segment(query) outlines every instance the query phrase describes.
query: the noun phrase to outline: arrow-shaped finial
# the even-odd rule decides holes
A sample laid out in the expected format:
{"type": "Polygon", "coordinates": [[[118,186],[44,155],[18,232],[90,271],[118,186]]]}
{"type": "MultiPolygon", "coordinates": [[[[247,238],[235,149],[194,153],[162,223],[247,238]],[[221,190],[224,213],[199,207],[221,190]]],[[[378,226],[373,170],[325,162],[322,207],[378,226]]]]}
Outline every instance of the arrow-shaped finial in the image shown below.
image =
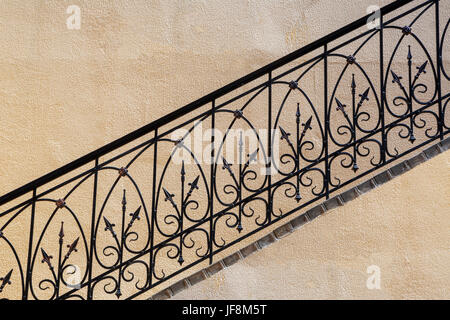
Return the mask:
{"type": "Polygon", "coordinates": [[[63,226],[64,222],[61,222],[61,226],[59,234],[59,243],[62,244],[63,242],[64,234],[64,230],[63,226]]]}
{"type": "Polygon", "coordinates": [[[358,107],[360,107],[366,99],[368,102],[369,100],[368,96],[370,88],[369,86],[363,93],[359,95],[361,99],[360,100],[358,103],[358,107]]]}
{"type": "Polygon", "coordinates": [[[72,244],[66,246],[69,248],[67,254],[65,256],[66,259],[69,258],[70,254],[75,251],[75,252],[79,251],[77,250],[77,246],[79,239],[79,237],[75,239],[72,244]]]}
{"type": "Polygon", "coordinates": [[[352,74],[352,80],[351,85],[352,91],[354,94],[356,87],[355,76],[356,75],[352,74]]]}
{"type": "Polygon", "coordinates": [[[291,148],[294,149],[293,145],[289,138],[290,134],[291,133],[287,133],[280,125],[279,128],[281,132],[281,138],[279,139],[283,140],[287,140],[286,141],[291,148]]]}
{"type": "Polygon", "coordinates": [[[338,106],[337,106],[336,110],[339,111],[339,110],[343,112],[344,113],[345,113],[345,109],[346,105],[342,104],[336,97],[335,100],[338,106]]]}
{"type": "Polygon", "coordinates": [[[419,78],[419,77],[422,73],[426,74],[426,70],[425,70],[428,63],[428,60],[427,60],[420,66],[415,68],[419,69],[418,70],[417,74],[415,75],[415,79],[419,78]]]}
{"type": "Polygon", "coordinates": [[[289,140],[290,133],[287,133],[280,125],[279,128],[281,132],[281,140],[283,140],[283,139],[287,141],[289,140]]]}
{"type": "Polygon", "coordinates": [[[223,165],[222,168],[224,170],[226,169],[229,173],[231,177],[234,177],[234,174],[231,168],[232,165],[222,156],[223,165]]]}
{"type": "Polygon", "coordinates": [[[10,281],[13,270],[12,268],[7,274],[5,277],[0,278],[0,282],[1,280],[2,282],[0,285],[0,293],[2,292],[6,285],[10,285],[11,283],[11,281],[10,281]]]}
{"type": "Polygon", "coordinates": [[[353,126],[351,120],[350,120],[348,115],[346,111],[345,110],[346,105],[342,104],[336,97],[335,100],[338,106],[336,109],[342,111],[343,114],[350,127],[350,129],[353,133],[354,131],[353,126]]]}
{"type": "Polygon", "coordinates": [[[302,198],[300,194],[299,190],[297,190],[295,197],[296,202],[298,203],[302,198]]]}
{"type": "Polygon", "coordinates": [[[164,188],[163,189],[165,196],[165,201],[169,201],[172,205],[175,209],[176,207],[176,205],[173,199],[174,195],[175,194],[172,194],[164,188]]]}
{"type": "Polygon", "coordinates": [[[222,168],[224,169],[231,170],[231,167],[232,165],[228,163],[228,161],[223,157],[222,156],[223,166],[222,168]]]}
{"type": "Polygon", "coordinates": [[[307,123],[302,124],[304,128],[303,129],[301,136],[303,137],[306,133],[306,132],[308,129],[312,129],[311,124],[312,120],[312,116],[310,116],[310,118],[305,122],[307,123]]]}
{"type": "Polygon", "coordinates": [[[185,168],[185,164],[183,159],[182,163],[182,167],[180,172],[183,177],[186,173],[185,168]]]}
{"type": "Polygon", "coordinates": [[[116,295],[119,300],[121,296],[122,295],[120,287],[118,287],[115,294],[116,295]]]}
{"type": "Polygon", "coordinates": [[[190,190],[188,192],[187,197],[190,197],[193,191],[196,189],[198,190],[199,188],[198,186],[199,176],[197,176],[192,183],[188,183],[189,187],[190,185],[190,190]]]}
{"type": "Polygon", "coordinates": [[[133,224],[135,220],[140,220],[139,214],[141,209],[141,206],[139,206],[137,210],[133,213],[130,213],[131,218],[132,217],[128,225],[128,226],[130,229],[133,224]]]}
{"type": "Polygon", "coordinates": [[[123,192],[122,205],[123,207],[126,206],[127,202],[126,197],[126,189],[124,189],[123,192]]]}
{"type": "Polygon", "coordinates": [[[402,88],[403,88],[403,84],[402,86],[401,81],[402,77],[397,75],[394,71],[391,70],[391,74],[393,78],[392,83],[396,83],[402,88]]]}

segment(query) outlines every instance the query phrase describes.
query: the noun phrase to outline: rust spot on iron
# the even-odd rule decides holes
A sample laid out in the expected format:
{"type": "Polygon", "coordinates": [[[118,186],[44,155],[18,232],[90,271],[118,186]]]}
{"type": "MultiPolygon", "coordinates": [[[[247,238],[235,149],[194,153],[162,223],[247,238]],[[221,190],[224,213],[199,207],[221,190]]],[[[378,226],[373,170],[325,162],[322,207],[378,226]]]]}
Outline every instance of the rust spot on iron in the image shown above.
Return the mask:
{"type": "Polygon", "coordinates": [[[125,168],[123,167],[119,169],[119,176],[122,177],[126,176],[128,172],[129,171],[125,168]]]}

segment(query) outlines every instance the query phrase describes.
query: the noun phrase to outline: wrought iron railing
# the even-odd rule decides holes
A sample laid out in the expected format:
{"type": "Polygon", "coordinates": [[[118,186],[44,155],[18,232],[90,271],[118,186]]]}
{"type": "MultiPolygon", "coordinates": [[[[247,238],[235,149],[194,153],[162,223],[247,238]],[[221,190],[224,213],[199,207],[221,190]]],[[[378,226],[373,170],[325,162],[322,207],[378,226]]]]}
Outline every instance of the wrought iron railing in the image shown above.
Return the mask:
{"type": "Polygon", "coordinates": [[[446,37],[450,21],[443,2],[430,1],[398,1],[381,8],[378,25],[371,30],[366,27],[369,16],[363,18],[109,144],[0,198],[0,221],[1,271],[0,291],[5,297],[17,299],[89,299],[114,297],[132,299],[200,263],[212,263],[217,255],[248,237],[301,209],[309,206],[423,146],[449,134],[448,113],[450,79],[443,55],[446,51],[446,37]],[[211,144],[206,152],[195,150],[195,144],[206,139],[211,144]],[[230,157],[228,152],[235,148],[235,143],[227,144],[231,139],[237,142],[236,155],[230,157]],[[191,139],[199,128],[201,136],[191,139]],[[177,139],[173,137],[185,128],[177,139]]]}

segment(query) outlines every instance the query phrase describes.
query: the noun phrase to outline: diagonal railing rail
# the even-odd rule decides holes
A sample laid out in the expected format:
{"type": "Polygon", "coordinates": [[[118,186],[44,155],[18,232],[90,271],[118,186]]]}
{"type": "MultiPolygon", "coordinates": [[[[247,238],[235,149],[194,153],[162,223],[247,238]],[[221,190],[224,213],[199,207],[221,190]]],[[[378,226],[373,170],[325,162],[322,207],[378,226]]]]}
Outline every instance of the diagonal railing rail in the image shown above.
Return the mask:
{"type": "Polygon", "coordinates": [[[379,10],[377,15],[366,16],[107,145],[80,158],[1,197],[0,229],[1,263],[0,293],[16,299],[99,299],[112,297],[133,299],[201,263],[213,263],[216,256],[254,234],[336,192],[436,140],[443,139],[449,133],[448,114],[450,77],[445,62],[446,35],[450,24],[448,6],[437,0],[419,1],[395,1],[379,10]],[[369,20],[374,28],[366,28],[369,20]]]}

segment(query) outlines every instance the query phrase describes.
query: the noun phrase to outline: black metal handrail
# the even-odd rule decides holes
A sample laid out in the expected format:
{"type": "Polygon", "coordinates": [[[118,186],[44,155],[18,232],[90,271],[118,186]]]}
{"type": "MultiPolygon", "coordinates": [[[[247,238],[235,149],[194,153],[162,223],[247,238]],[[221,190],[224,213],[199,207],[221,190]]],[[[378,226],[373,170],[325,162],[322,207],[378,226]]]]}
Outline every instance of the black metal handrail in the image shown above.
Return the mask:
{"type": "Polygon", "coordinates": [[[22,299],[91,299],[112,295],[132,299],[204,261],[213,262],[216,255],[286,217],[344,188],[361,178],[438,139],[443,139],[449,132],[447,109],[450,99],[450,92],[442,92],[442,82],[450,82],[443,61],[446,36],[450,21],[445,13],[444,28],[440,28],[439,0],[420,1],[407,0],[394,2],[380,9],[378,28],[366,30],[331,47],[334,42],[366,25],[370,14],[192,103],[1,197],[0,206],[27,197],[0,213],[0,244],[6,247],[12,268],[0,280],[0,293],[16,282],[22,299]],[[189,144],[190,137],[204,124],[213,129],[207,138],[211,145],[204,160],[189,144]],[[376,73],[370,74],[358,58],[363,50],[371,45],[379,51],[376,73]],[[305,79],[319,67],[323,73],[323,94],[312,94],[305,79]],[[22,228],[25,216],[28,241],[24,244],[12,239],[9,232],[16,225],[22,228]],[[237,156],[232,159],[225,153],[225,143],[238,141],[237,156]],[[435,30],[415,28],[426,17],[435,21],[435,30]],[[245,144],[243,127],[248,127],[248,138],[254,138],[255,146],[245,144]],[[388,31],[398,42],[386,45],[384,35],[388,31]],[[388,16],[412,2],[418,3],[393,17],[388,16]],[[330,72],[330,61],[341,66],[339,71],[330,72]],[[172,137],[179,129],[186,130],[177,138],[172,137]],[[176,158],[182,151],[185,157],[177,164],[176,158]],[[254,124],[263,118],[266,126],[254,124]],[[125,152],[119,149],[134,142],[125,152]],[[68,236],[70,241],[65,250],[63,245],[68,236]],[[81,193],[78,201],[72,201],[77,193],[81,193]],[[395,25],[406,18],[409,23],[395,25]],[[232,137],[232,130],[237,127],[237,135],[232,137]],[[122,209],[120,215],[115,212],[119,205],[122,209]],[[266,129],[264,138],[258,129],[266,129]],[[147,155],[152,161],[141,161],[147,155]],[[116,194],[121,183],[123,191],[116,194]],[[72,177],[63,179],[70,172],[72,177]]]}

